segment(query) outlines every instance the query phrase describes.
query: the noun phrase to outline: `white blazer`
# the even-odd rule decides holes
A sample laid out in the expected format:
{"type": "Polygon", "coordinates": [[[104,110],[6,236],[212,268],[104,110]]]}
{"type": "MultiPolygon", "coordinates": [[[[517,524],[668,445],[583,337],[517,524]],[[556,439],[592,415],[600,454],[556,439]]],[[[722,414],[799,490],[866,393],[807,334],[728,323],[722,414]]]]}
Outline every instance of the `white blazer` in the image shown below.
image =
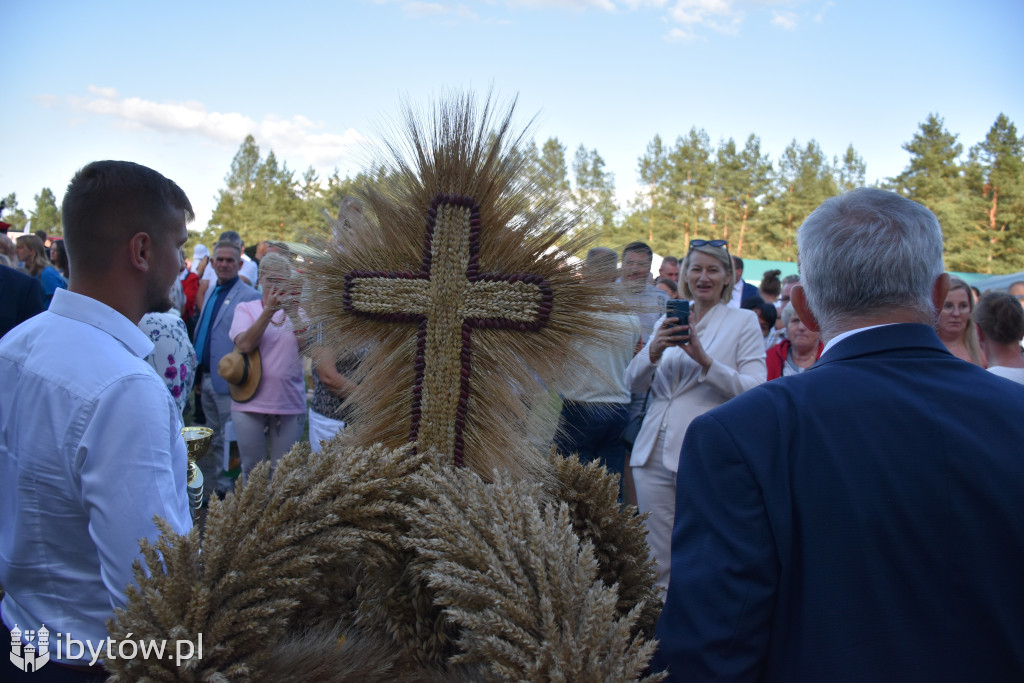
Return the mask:
{"type": "MultiPolygon", "coordinates": [[[[626,379],[633,393],[644,394],[651,387],[645,418],[634,444],[629,464],[634,467],[643,466],[651,456],[661,425],[665,423],[664,466],[672,472],[677,472],[680,452],[686,429],[694,418],[765,381],[767,373],[763,338],[756,314],[752,311],[732,308],[718,303],[694,327],[702,345],[714,362],[705,374],[700,365],[678,347],[667,347],[658,363],[650,363],[650,342],[634,357],[626,371],[626,379]]],[[[662,324],[663,316],[655,325],[655,329],[662,324]]]]}

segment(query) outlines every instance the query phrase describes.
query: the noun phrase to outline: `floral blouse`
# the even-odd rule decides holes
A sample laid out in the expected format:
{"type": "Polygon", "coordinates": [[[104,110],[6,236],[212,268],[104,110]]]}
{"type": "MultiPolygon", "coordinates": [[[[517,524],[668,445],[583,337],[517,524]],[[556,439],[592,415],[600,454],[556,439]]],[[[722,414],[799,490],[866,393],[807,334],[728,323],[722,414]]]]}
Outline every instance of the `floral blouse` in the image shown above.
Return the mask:
{"type": "Polygon", "coordinates": [[[146,358],[165,382],[175,402],[181,417],[193,386],[194,376],[198,363],[195,351],[189,339],[185,325],[181,318],[174,313],[147,313],[138,325],[154,343],[154,352],[146,358]]]}

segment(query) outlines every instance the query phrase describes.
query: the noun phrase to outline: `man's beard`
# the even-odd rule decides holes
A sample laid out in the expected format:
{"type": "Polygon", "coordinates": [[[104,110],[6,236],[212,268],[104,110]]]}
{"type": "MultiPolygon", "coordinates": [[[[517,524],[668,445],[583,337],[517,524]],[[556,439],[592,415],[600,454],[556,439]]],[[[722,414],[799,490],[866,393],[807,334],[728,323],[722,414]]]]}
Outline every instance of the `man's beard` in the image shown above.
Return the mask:
{"type": "Polygon", "coordinates": [[[167,311],[175,305],[170,297],[172,287],[174,282],[164,288],[158,285],[151,286],[148,292],[146,313],[162,313],[167,311]]]}
{"type": "Polygon", "coordinates": [[[151,302],[146,312],[149,313],[162,313],[167,311],[173,307],[174,305],[168,294],[163,299],[151,302]]]}

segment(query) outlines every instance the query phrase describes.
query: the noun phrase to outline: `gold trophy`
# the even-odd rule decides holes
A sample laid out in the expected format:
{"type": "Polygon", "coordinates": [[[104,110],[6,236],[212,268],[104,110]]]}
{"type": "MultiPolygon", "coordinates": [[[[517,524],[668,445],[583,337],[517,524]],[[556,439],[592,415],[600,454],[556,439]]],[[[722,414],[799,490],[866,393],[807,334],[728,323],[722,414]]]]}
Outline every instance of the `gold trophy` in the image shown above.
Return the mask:
{"type": "Polygon", "coordinates": [[[207,453],[212,441],[213,431],[210,427],[194,426],[181,428],[181,433],[186,443],[188,455],[187,489],[193,522],[203,504],[204,477],[196,462],[207,453]]]}

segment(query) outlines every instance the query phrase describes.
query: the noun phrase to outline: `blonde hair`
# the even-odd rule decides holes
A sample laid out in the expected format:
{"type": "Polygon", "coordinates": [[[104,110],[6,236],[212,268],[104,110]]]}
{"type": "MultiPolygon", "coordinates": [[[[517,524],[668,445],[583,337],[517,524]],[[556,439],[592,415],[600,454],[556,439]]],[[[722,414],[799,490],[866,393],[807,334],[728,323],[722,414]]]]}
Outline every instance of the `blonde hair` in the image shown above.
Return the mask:
{"type": "Polygon", "coordinates": [[[728,276],[719,299],[719,303],[728,304],[732,297],[732,292],[735,277],[733,261],[726,247],[716,247],[708,244],[691,247],[682,263],[679,279],[679,291],[682,296],[691,300],[695,298],[689,289],[687,275],[693,252],[699,252],[716,258],[723,266],[728,276]]]}
{"type": "Polygon", "coordinates": [[[25,247],[29,249],[30,253],[25,262],[26,271],[33,276],[37,276],[47,267],[52,265],[46,255],[45,245],[39,237],[35,235],[22,235],[17,238],[16,245],[25,247]]]}
{"type": "Polygon", "coordinates": [[[954,291],[960,289],[965,290],[970,310],[964,332],[964,343],[972,362],[977,365],[982,365],[982,359],[980,346],[976,329],[976,325],[973,314],[975,302],[974,294],[970,286],[963,280],[954,276],[950,276],[950,283],[948,295],[954,291]]]}

